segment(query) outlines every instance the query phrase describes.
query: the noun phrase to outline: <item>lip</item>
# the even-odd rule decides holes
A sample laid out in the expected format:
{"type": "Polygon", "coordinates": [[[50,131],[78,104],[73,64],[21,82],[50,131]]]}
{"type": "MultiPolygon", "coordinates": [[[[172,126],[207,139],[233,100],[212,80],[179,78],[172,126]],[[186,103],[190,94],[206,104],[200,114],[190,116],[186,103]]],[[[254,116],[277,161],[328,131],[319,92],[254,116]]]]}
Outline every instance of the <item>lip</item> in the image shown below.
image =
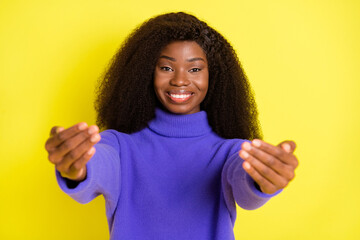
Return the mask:
{"type": "Polygon", "coordinates": [[[166,92],[169,94],[193,94],[194,92],[182,89],[173,89],[169,91],[166,92]]]}

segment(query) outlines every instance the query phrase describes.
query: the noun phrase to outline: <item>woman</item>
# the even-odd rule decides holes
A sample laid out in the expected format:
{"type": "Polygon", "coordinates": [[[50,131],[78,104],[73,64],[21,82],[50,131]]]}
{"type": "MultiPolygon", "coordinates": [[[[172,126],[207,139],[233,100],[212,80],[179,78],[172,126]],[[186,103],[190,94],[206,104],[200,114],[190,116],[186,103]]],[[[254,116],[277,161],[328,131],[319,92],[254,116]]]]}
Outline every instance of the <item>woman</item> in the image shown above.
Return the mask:
{"type": "Polygon", "coordinates": [[[254,209],[261,206],[278,193],[293,179],[298,162],[293,153],[296,143],[287,141],[275,146],[260,140],[261,134],[257,118],[256,105],[249,84],[232,47],[218,32],[193,16],[185,13],[169,13],[152,18],[144,23],[130,35],[114,58],[99,88],[96,108],[98,115],[97,124],[105,130],[100,135],[97,125],[88,127],[86,123],[79,123],[67,129],[54,127],[46,144],[50,162],[55,163],[58,182],[62,190],[81,203],[87,203],[100,194],[104,195],[111,239],[234,239],[233,226],[236,216],[235,202],[244,209],[254,209]]]}

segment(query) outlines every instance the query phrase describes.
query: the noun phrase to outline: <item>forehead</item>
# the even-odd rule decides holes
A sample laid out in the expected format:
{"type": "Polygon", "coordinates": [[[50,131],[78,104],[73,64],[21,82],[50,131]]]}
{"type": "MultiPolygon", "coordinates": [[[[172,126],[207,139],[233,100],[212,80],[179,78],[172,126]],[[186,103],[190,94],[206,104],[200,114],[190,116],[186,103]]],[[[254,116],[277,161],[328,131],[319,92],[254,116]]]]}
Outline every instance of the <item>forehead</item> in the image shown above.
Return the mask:
{"type": "Polygon", "coordinates": [[[164,47],[161,52],[161,55],[165,55],[170,57],[179,58],[191,58],[200,57],[206,59],[206,55],[203,49],[194,41],[177,41],[169,44],[164,47]]]}

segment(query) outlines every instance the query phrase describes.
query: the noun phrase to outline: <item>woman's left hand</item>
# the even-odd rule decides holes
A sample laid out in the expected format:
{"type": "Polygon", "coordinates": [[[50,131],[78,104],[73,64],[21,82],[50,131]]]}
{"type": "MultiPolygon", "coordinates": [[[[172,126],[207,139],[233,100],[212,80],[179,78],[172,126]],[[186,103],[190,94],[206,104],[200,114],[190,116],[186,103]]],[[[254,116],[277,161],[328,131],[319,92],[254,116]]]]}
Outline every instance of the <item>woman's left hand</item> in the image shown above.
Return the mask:
{"type": "Polygon", "coordinates": [[[295,176],[295,170],[298,165],[298,161],[296,157],[293,153],[297,145],[292,141],[285,141],[276,146],[267,143],[258,139],[256,139],[251,142],[253,143],[245,142],[242,144],[242,148],[239,152],[240,157],[244,160],[243,165],[244,170],[250,175],[259,186],[262,192],[269,194],[272,194],[281,189],[285,188],[288,184],[295,176]]]}

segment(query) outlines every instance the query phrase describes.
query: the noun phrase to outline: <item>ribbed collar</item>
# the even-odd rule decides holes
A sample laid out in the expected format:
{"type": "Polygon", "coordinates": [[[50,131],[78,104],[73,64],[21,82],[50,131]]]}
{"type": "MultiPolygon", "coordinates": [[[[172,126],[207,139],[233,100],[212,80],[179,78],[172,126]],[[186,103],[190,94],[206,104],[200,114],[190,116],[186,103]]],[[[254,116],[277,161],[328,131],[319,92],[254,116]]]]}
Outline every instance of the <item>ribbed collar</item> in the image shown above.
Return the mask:
{"type": "Polygon", "coordinates": [[[161,109],[157,108],[155,112],[155,118],[149,122],[149,128],[153,131],[161,135],[169,137],[179,137],[177,138],[186,137],[194,137],[203,135],[209,133],[212,129],[208,123],[206,111],[201,111],[193,114],[183,115],[179,115],[167,112],[161,109]]]}

